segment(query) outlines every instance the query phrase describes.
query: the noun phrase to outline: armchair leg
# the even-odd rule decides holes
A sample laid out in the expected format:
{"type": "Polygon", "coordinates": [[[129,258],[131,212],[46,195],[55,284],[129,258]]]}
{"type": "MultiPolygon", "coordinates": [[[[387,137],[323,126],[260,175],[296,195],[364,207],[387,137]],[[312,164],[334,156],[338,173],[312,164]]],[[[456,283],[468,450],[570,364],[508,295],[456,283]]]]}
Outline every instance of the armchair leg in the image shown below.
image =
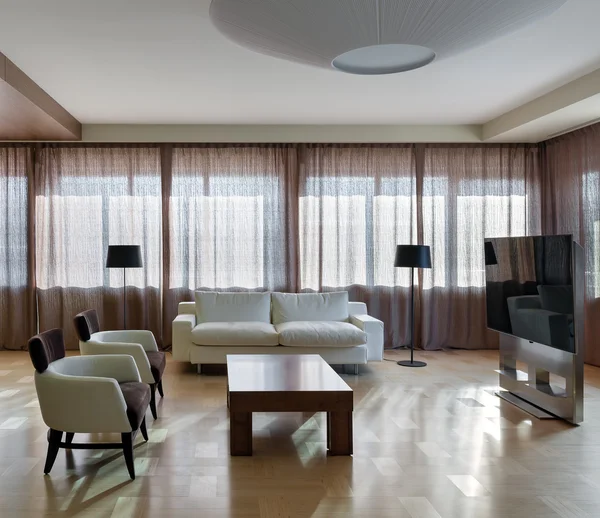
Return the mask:
{"type": "Polygon", "coordinates": [[[145,441],[148,441],[148,436],[145,419],[144,417],[140,425],[140,430],[143,437],[145,441]]]}
{"type": "Polygon", "coordinates": [[[152,415],[155,421],[157,419],[156,400],[155,391],[156,393],[156,384],[151,384],[150,386],[151,390],[151,394],[150,407],[152,415]]]}
{"type": "Polygon", "coordinates": [[[127,468],[131,479],[135,481],[135,471],[133,453],[133,435],[132,431],[127,433],[122,433],[121,435],[123,448],[123,452],[127,468]]]}
{"type": "Polygon", "coordinates": [[[51,429],[49,431],[48,440],[49,442],[46,460],[44,468],[44,474],[49,474],[51,470],[56,459],[58,453],[63,432],[51,429]]]}
{"type": "Polygon", "coordinates": [[[164,396],[163,387],[162,383],[162,379],[158,382],[157,387],[158,391],[162,399],[164,396]]]}
{"type": "Polygon", "coordinates": [[[71,444],[73,440],[74,436],[74,433],[69,433],[71,432],[64,434],[66,435],[65,442],[67,444],[71,444]]]}

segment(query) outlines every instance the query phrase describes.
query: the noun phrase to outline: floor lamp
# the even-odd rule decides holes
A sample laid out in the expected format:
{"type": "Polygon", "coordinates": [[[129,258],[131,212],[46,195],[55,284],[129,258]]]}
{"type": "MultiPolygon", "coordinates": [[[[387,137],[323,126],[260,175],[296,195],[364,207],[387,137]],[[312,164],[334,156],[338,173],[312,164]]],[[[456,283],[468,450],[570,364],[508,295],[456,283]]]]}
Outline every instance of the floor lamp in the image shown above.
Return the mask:
{"type": "Polygon", "coordinates": [[[397,364],[408,367],[423,367],[427,365],[425,362],[418,361],[414,361],[414,331],[415,327],[414,320],[414,268],[431,268],[431,264],[430,247],[423,245],[397,245],[394,266],[402,268],[411,268],[411,302],[410,309],[411,331],[411,339],[410,343],[411,357],[410,361],[398,361],[397,364]]]}
{"type": "Polygon", "coordinates": [[[123,268],[123,280],[124,302],[123,316],[124,318],[124,329],[127,329],[126,320],[126,268],[139,268],[143,266],[142,262],[141,249],[140,245],[109,245],[107,255],[106,268],[123,268]]]}

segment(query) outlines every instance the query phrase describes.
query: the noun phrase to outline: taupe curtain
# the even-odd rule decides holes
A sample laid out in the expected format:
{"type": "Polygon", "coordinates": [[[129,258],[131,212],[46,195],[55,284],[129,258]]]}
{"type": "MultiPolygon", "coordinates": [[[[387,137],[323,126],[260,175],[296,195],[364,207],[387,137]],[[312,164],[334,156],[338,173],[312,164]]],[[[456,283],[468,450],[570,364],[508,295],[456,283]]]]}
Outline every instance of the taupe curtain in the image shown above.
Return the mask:
{"type": "Polygon", "coordinates": [[[36,245],[36,275],[40,330],[63,327],[68,348],[78,348],[71,318],[78,312],[90,308],[97,309],[103,329],[123,328],[123,269],[105,269],[108,244],[141,244],[144,268],[127,270],[127,327],[151,329],[160,341],[162,334],[162,316],[160,300],[162,226],[160,149],[156,146],[82,146],[70,147],[49,145],[40,150],[37,158],[38,168],[35,185],[36,245]]]}
{"type": "Polygon", "coordinates": [[[9,145],[0,148],[0,348],[15,349],[24,349],[29,339],[37,330],[35,299],[33,279],[33,228],[31,217],[29,199],[31,195],[30,185],[33,179],[33,149],[19,145],[9,145]]]}
{"type": "MultiPolygon", "coordinates": [[[[485,330],[483,238],[559,232],[575,233],[587,251],[587,337],[595,336],[598,319],[600,214],[600,125],[538,146],[508,145],[3,145],[0,150],[0,208],[5,216],[0,221],[1,347],[20,348],[38,328],[64,327],[69,347],[77,347],[71,321],[75,312],[96,307],[106,328],[122,328],[123,271],[104,268],[108,244],[141,244],[145,268],[128,271],[128,327],[151,329],[165,346],[170,344],[171,324],[181,300],[192,300],[194,289],[307,291],[348,289],[352,299],[367,301],[370,313],[385,321],[387,347],[408,343],[409,271],[393,268],[394,247],[400,243],[420,243],[432,246],[433,269],[418,272],[415,281],[417,287],[416,344],[431,350],[443,347],[496,348],[498,338],[485,330]]],[[[588,345],[588,361],[600,364],[600,354],[588,345]]]]}
{"type": "Polygon", "coordinates": [[[597,337],[600,332],[600,125],[597,124],[547,142],[542,145],[545,173],[543,206],[544,222],[543,233],[556,234],[573,234],[576,240],[584,247],[586,255],[586,302],[585,335],[586,341],[585,362],[600,366],[600,348],[597,344],[597,337]]]}
{"type": "Polygon", "coordinates": [[[170,324],[177,313],[177,304],[184,300],[192,300],[195,289],[228,291],[249,290],[295,291],[297,283],[297,180],[296,149],[292,146],[230,146],[191,146],[174,146],[170,151],[171,163],[166,184],[168,191],[164,193],[167,219],[166,223],[164,304],[165,312],[165,334],[170,337],[170,324]]]}

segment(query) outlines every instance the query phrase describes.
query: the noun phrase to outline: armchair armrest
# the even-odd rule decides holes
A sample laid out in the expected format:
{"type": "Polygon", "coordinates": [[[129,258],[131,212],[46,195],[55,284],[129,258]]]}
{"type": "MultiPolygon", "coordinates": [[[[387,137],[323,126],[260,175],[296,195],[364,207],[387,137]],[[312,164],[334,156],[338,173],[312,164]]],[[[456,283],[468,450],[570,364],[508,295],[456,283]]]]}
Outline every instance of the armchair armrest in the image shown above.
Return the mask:
{"type": "Polygon", "coordinates": [[[369,361],[383,361],[384,339],[384,326],[383,322],[366,314],[360,315],[352,315],[349,317],[350,323],[356,326],[367,334],[367,348],[368,352],[367,359],[369,361]]]}
{"type": "Polygon", "coordinates": [[[100,377],[109,368],[114,368],[118,377],[127,381],[132,381],[135,365],[131,357],[121,356],[115,357],[102,356],[98,361],[97,357],[64,358],[53,363],[49,369],[43,373],[35,372],[35,383],[43,419],[49,427],[61,431],[79,433],[122,433],[131,431],[131,426],[127,417],[125,400],[116,379],[112,377],[100,377]],[[86,374],[77,375],[70,372],[87,372],[95,375],[86,374]],[[74,362],[69,360],[79,360],[74,362]]]}
{"type": "Polygon", "coordinates": [[[104,342],[140,344],[145,351],[152,352],[158,351],[158,347],[154,336],[152,332],[147,330],[115,330],[113,331],[103,331],[93,334],[90,339],[104,342]]]}
{"type": "Polygon", "coordinates": [[[95,356],[77,356],[64,358],[51,364],[53,371],[74,377],[99,378],[109,378],[114,380],[119,383],[136,381],[137,382],[141,381],[139,372],[134,360],[131,356],[119,354],[106,354],[95,356]]]}
{"type": "Polygon", "coordinates": [[[93,355],[112,355],[110,356],[119,355],[130,357],[134,360],[138,375],[144,383],[152,384],[155,382],[151,370],[149,360],[143,347],[138,343],[131,343],[109,342],[99,341],[94,339],[95,334],[88,342],[80,342],[80,350],[84,358],[93,355]]]}
{"type": "Polygon", "coordinates": [[[190,361],[190,349],[194,346],[191,340],[191,333],[196,324],[196,318],[195,314],[179,314],[174,320],[172,326],[172,351],[174,359],[180,361],[190,361]]]}

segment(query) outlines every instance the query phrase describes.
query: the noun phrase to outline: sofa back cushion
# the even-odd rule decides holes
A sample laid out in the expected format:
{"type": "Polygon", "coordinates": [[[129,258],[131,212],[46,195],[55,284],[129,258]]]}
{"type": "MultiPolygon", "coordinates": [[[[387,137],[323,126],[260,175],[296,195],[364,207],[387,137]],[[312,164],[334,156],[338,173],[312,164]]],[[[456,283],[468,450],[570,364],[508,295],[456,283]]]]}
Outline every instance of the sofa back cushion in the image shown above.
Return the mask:
{"type": "Polygon", "coordinates": [[[273,324],[277,325],[282,323],[294,321],[334,321],[343,322],[348,320],[348,292],[334,292],[332,293],[304,293],[300,294],[282,293],[272,293],[273,320],[273,324]]]}
{"type": "Polygon", "coordinates": [[[270,322],[271,293],[231,293],[205,292],[197,291],[195,293],[196,315],[198,324],[208,322],[270,322]]]}
{"type": "Polygon", "coordinates": [[[573,314],[573,287],[569,285],[539,285],[537,288],[541,298],[541,303],[542,309],[557,313],[568,314],[573,314]]]}

